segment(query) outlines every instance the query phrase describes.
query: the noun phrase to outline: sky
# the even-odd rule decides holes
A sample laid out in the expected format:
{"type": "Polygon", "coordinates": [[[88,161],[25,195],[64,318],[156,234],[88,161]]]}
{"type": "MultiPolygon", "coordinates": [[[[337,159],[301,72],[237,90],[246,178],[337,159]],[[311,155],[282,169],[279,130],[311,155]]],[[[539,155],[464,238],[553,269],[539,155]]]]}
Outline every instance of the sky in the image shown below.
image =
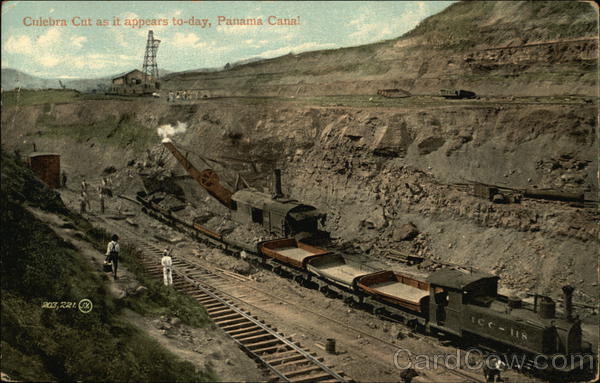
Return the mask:
{"type": "Polygon", "coordinates": [[[173,71],[223,67],[225,64],[256,57],[269,58],[292,53],[360,45],[397,37],[415,27],[421,20],[446,8],[452,1],[299,1],[105,1],[2,1],[1,32],[2,68],[13,68],[35,76],[50,78],[90,78],[107,76],[142,67],[148,30],[153,30],[155,38],[161,40],[157,56],[158,68],[173,71]],[[47,21],[65,20],[66,25],[34,25],[47,21]],[[236,25],[243,21],[249,19],[262,21],[262,25],[236,25]],[[277,25],[277,19],[289,22],[296,21],[296,25],[277,25]],[[149,23],[154,22],[168,25],[139,25],[139,20],[149,23]],[[117,26],[114,22],[115,18],[120,19],[117,26]]]}

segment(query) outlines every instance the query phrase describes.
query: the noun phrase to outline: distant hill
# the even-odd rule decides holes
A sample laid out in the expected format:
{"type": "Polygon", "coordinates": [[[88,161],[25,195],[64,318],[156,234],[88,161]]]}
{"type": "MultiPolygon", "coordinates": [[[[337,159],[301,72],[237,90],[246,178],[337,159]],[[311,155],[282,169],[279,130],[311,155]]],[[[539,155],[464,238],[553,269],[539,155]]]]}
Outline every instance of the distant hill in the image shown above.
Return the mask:
{"type": "Polygon", "coordinates": [[[411,31],[400,37],[375,43],[352,47],[306,52],[234,65],[223,71],[174,73],[163,80],[162,90],[195,89],[209,96],[301,96],[377,94],[378,89],[400,88],[412,93],[432,94],[444,88],[470,89],[481,95],[498,96],[524,96],[573,94],[595,95],[597,87],[598,24],[596,11],[590,3],[573,1],[551,2],[514,1],[510,2],[461,1],[451,5],[443,11],[427,18],[411,31]]]}
{"type": "MultiPolygon", "coordinates": [[[[1,86],[3,90],[11,90],[18,87],[30,89],[61,88],[61,82],[66,88],[73,89],[83,92],[90,92],[94,90],[103,92],[110,87],[111,79],[122,73],[116,73],[110,76],[88,79],[60,79],[56,78],[52,79],[43,78],[27,74],[18,70],[7,68],[1,68],[1,86]]],[[[158,70],[161,77],[172,72],[164,70],[158,70]]]]}
{"type": "Polygon", "coordinates": [[[29,88],[42,88],[59,87],[58,82],[26,74],[17,70],[8,68],[1,68],[1,86],[3,90],[10,90],[18,87],[29,88]]]}

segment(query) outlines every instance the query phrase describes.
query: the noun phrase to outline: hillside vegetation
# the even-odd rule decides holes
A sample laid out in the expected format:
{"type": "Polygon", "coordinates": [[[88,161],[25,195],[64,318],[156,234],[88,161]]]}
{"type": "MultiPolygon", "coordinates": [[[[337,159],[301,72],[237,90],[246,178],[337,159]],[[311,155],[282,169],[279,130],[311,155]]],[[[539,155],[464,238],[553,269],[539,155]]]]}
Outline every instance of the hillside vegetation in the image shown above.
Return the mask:
{"type": "MultiPolygon", "coordinates": [[[[2,338],[2,371],[13,378],[29,381],[210,381],[216,378],[210,371],[199,371],[190,363],[181,361],[143,333],[120,318],[120,314],[125,306],[142,313],[160,314],[166,311],[180,316],[184,322],[195,325],[204,325],[207,320],[206,313],[197,305],[191,305],[190,300],[171,292],[162,292],[158,283],[147,280],[148,296],[117,301],[108,292],[106,278],[93,271],[88,260],[79,254],[75,246],[59,237],[43,222],[25,208],[29,206],[60,214],[70,227],[81,230],[85,238],[100,250],[102,232],[94,229],[80,217],[69,214],[57,194],[47,189],[14,155],[8,154],[2,150],[2,179],[0,220],[2,241],[0,263],[2,298],[1,324],[2,338]],[[42,308],[44,302],[78,302],[84,298],[90,299],[94,305],[91,312],[84,313],[75,308],[56,309],[42,308]]],[[[129,265],[135,265],[131,249],[124,249],[123,256],[129,265]]]]}

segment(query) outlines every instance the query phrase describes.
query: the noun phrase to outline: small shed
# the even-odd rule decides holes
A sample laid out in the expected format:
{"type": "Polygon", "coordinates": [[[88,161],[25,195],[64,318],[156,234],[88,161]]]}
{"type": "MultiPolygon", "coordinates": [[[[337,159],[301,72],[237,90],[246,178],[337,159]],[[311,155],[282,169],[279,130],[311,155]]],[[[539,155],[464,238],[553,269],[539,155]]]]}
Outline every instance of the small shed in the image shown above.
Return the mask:
{"type": "Polygon", "coordinates": [[[29,165],[34,174],[44,182],[49,188],[53,189],[60,188],[60,155],[55,153],[41,153],[35,152],[30,154],[28,158],[29,165]]]}
{"type": "Polygon", "coordinates": [[[153,77],[148,76],[138,69],[136,69],[120,75],[112,79],[111,90],[111,94],[132,95],[137,95],[150,94],[159,89],[159,81],[153,77]]]}

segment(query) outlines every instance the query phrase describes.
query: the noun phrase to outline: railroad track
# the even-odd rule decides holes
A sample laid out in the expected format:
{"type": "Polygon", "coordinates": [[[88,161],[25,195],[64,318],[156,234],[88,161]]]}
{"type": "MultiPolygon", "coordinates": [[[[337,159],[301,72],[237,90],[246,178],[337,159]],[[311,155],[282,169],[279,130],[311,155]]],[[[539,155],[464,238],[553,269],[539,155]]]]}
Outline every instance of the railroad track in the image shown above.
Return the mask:
{"type": "MultiPolygon", "coordinates": [[[[207,265],[189,257],[180,257],[174,258],[174,287],[191,296],[204,306],[212,320],[222,329],[243,349],[258,362],[271,371],[271,380],[294,382],[347,382],[351,380],[342,373],[335,372],[334,368],[325,364],[323,358],[314,353],[277,331],[277,329],[240,307],[240,304],[269,314],[267,310],[258,306],[259,302],[279,302],[291,305],[298,309],[332,322],[356,333],[374,340],[395,350],[399,346],[392,343],[305,307],[244,283],[252,280],[248,277],[220,268],[207,265]]],[[[115,222],[123,230],[131,234],[127,239],[145,255],[142,259],[147,271],[153,276],[162,280],[162,267],[159,262],[163,251],[154,245],[140,241],[138,236],[125,226],[115,222]]],[[[482,379],[462,371],[441,366],[444,372],[460,378],[465,382],[474,383],[485,383],[482,379]]]]}
{"type": "MultiPolygon", "coordinates": [[[[348,382],[353,381],[324,362],[324,358],[303,347],[297,342],[281,333],[274,327],[235,304],[230,294],[220,290],[218,286],[224,286],[231,283],[218,274],[210,270],[180,259],[174,259],[174,288],[191,296],[203,305],[212,321],[232,338],[243,350],[269,370],[271,374],[270,381],[296,382],[348,382]]],[[[136,245],[143,253],[142,261],[147,271],[155,277],[162,279],[162,268],[160,264],[161,250],[153,245],[137,241],[136,245]]],[[[232,278],[244,278],[233,273],[229,273],[232,278]]]]}

